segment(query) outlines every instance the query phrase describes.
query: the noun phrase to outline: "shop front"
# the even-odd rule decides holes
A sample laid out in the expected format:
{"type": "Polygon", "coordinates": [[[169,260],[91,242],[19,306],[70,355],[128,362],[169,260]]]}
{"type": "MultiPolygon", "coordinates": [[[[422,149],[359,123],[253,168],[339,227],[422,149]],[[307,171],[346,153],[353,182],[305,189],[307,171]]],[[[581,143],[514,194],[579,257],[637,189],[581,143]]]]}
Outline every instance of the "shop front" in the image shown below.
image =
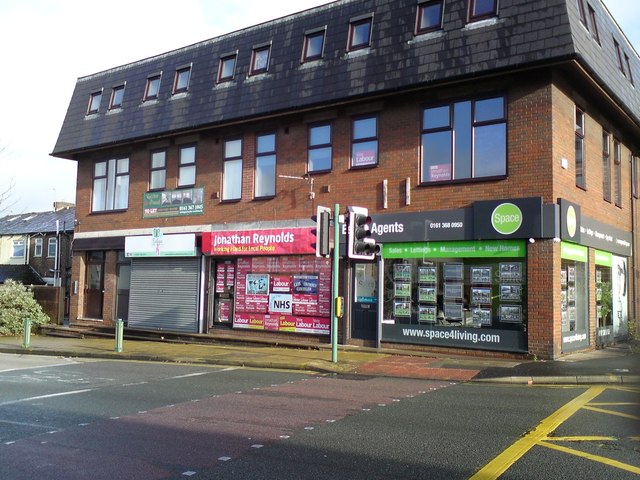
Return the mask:
{"type": "Polygon", "coordinates": [[[202,258],[196,246],[196,237],[195,233],[181,234],[163,234],[160,229],[153,229],[153,235],[130,236],[125,238],[125,258],[130,259],[129,299],[128,326],[134,328],[172,331],[177,332],[202,333],[202,310],[200,304],[202,297],[202,258]]]}
{"type": "Polygon", "coordinates": [[[631,250],[632,234],[595,220],[583,214],[579,205],[560,198],[561,226],[561,273],[562,349],[566,353],[590,345],[589,332],[591,319],[595,325],[596,337],[595,342],[596,346],[603,346],[624,338],[628,331],[628,294],[629,276],[628,267],[631,250]],[[593,257],[593,275],[589,271],[591,253],[593,257]],[[590,303],[595,304],[595,312],[589,312],[590,303]],[[595,295],[594,302],[589,301],[591,295],[595,295]]]}
{"type": "Polygon", "coordinates": [[[424,344],[435,346],[522,352],[527,352],[526,242],[522,240],[489,240],[485,241],[429,242],[395,244],[385,244],[383,250],[384,272],[384,307],[382,323],[382,340],[390,342],[424,344]]]}
{"type": "Polygon", "coordinates": [[[382,246],[379,271],[379,341],[440,347],[450,347],[524,353],[528,351],[528,318],[527,245],[531,242],[555,238],[557,209],[554,205],[544,205],[540,197],[476,202],[469,208],[401,214],[372,215],[372,233],[382,246]]]}
{"type": "Polygon", "coordinates": [[[254,230],[244,229],[207,232],[203,234],[203,254],[210,256],[209,303],[208,329],[220,327],[257,331],[320,335],[330,335],[331,295],[331,263],[329,259],[315,257],[315,243],[314,227],[283,227],[254,230]]]}

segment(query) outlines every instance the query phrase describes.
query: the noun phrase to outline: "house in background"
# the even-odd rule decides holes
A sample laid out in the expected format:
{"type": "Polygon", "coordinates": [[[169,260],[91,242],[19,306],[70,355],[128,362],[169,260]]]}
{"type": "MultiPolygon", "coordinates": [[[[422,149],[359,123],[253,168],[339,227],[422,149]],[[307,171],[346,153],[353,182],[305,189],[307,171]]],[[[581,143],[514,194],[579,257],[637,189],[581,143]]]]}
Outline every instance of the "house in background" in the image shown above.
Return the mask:
{"type": "Polygon", "coordinates": [[[0,283],[12,279],[28,285],[46,285],[68,287],[71,263],[71,244],[73,237],[75,214],[75,205],[63,202],[54,202],[54,211],[29,213],[10,215],[0,218],[0,283]]]}

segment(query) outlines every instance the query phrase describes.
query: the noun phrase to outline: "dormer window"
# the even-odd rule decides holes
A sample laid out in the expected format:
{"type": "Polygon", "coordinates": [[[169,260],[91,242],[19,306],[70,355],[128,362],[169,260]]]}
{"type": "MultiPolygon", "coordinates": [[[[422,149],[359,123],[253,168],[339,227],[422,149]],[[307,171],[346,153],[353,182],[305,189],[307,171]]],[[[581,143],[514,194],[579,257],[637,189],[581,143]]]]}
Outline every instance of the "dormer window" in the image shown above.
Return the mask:
{"type": "Polygon", "coordinates": [[[348,44],[348,51],[363,49],[369,47],[371,40],[372,22],[373,18],[370,14],[364,17],[359,17],[351,20],[350,24],[348,44]]]}
{"type": "Polygon", "coordinates": [[[117,109],[122,107],[123,99],[124,96],[125,84],[114,87],[112,90],[109,109],[117,109]]]}
{"type": "Polygon", "coordinates": [[[498,0],[469,0],[469,21],[475,21],[493,17],[497,16],[497,8],[498,0]]]}
{"type": "Polygon", "coordinates": [[[325,28],[305,33],[302,61],[305,62],[319,59],[323,56],[325,33],[325,28]]]}
{"type": "Polygon", "coordinates": [[[102,94],[102,90],[93,92],[90,96],[87,113],[89,115],[98,113],[101,101],[102,94]]]}
{"type": "Polygon", "coordinates": [[[232,54],[226,55],[221,57],[219,65],[218,77],[217,81],[218,83],[232,80],[234,78],[237,56],[237,52],[232,54]]]}
{"type": "Polygon", "coordinates": [[[594,40],[600,45],[599,31],[598,31],[596,14],[594,8],[590,5],[588,5],[589,18],[591,23],[591,34],[594,40]]]}
{"type": "Polygon", "coordinates": [[[269,63],[270,51],[271,44],[260,46],[254,48],[252,53],[251,66],[251,75],[254,75],[267,72],[269,63]]]}
{"type": "Polygon", "coordinates": [[[427,1],[419,4],[417,10],[416,30],[416,34],[421,34],[433,31],[439,30],[442,28],[443,8],[444,0],[437,0],[433,1],[427,1]]]}
{"type": "Polygon", "coordinates": [[[154,100],[158,98],[161,76],[162,75],[159,74],[148,77],[145,89],[145,94],[144,99],[145,101],[150,100],[154,100]]]}
{"type": "Polygon", "coordinates": [[[191,69],[191,66],[181,68],[177,69],[174,82],[173,93],[176,94],[180,93],[187,92],[189,85],[191,69]]]}

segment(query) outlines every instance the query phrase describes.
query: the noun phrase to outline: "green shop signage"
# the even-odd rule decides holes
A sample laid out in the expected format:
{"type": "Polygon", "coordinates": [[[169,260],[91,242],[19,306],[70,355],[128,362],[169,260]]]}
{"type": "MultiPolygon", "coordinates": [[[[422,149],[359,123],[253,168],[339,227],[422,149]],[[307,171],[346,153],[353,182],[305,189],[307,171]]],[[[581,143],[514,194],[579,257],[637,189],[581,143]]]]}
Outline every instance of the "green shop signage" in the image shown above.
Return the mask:
{"type": "Polygon", "coordinates": [[[387,259],[398,258],[503,258],[526,257],[526,243],[521,240],[490,240],[488,241],[430,242],[420,242],[383,244],[382,256],[387,259]]]}
{"type": "Polygon", "coordinates": [[[561,242],[561,258],[563,259],[576,261],[584,263],[588,262],[588,251],[587,247],[585,247],[567,242],[561,242]]]}
{"type": "Polygon", "coordinates": [[[521,227],[523,220],[523,214],[519,207],[512,203],[502,203],[493,210],[491,217],[491,223],[494,229],[499,233],[505,235],[509,235],[514,233],[521,227]]]}
{"type": "Polygon", "coordinates": [[[613,263],[613,256],[611,253],[595,249],[595,264],[601,266],[612,267],[613,263]]]}

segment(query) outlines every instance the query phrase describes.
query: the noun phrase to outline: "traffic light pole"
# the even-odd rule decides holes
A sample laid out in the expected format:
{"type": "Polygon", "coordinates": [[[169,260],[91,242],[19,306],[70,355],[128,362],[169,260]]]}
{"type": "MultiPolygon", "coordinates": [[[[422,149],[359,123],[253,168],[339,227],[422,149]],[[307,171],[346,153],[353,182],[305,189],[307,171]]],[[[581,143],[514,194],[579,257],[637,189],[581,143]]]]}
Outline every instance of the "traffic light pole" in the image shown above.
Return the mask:
{"type": "Polygon", "coordinates": [[[332,362],[337,363],[338,326],[338,313],[336,307],[336,298],[338,297],[339,279],[339,260],[340,254],[339,250],[340,230],[340,223],[339,219],[340,213],[340,205],[336,203],[334,206],[334,243],[333,256],[332,279],[332,307],[333,312],[331,333],[332,339],[332,362]]]}

